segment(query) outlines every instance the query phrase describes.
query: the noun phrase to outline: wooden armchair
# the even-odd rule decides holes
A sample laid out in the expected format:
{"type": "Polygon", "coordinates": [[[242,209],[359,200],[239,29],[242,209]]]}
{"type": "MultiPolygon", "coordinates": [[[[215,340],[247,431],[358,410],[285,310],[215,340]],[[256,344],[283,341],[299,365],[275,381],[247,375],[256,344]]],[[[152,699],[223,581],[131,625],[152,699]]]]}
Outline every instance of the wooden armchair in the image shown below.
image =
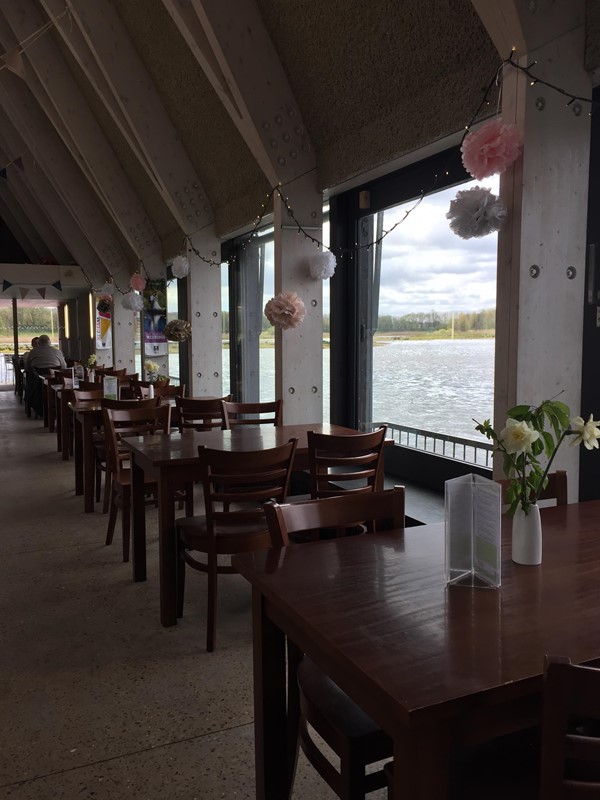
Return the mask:
{"type": "MultiPolygon", "coordinates": [[[[106,446],[107,463],[110,470],[111,482],[109,518],[105,545],[112,543],[116,523],[117,509],[121,507],[122,515],[123,562],[129,560],[130,529],[131,523],[131,469],[125,466],[120,447],[120,436],[142,435],[156,432],[161,429],[165,435],[170,433],[170,416],[171,410],[170,405],[146,407],[141,407],[136,403],[133,407],[117,409],[104,407],[103,412],[104,433],[106,446]]],[[[158,484],[149,477],[145,476],[146,489],[156,492],[158,484]]]]}
{"type": "Polygon", "coordinates": [[[272,402],[240,403],[223,400],[223,406],[226,428],[230,429],[236,426],[243,425],[250,425],[265,424],[278,426],[282,424],[282,400],[280,399],[272,402]]]}
{"type": "Polygon", "coordinates": [[[339,436],[317,433],[310,431],[307,435],[311,490],[311,496],[315,499],[335,496],[349,493],[370,492],[383,489],[383,451],[387,429],[384,425],[378,431],[339,436]]]}
{"type": "Polygon", "coordinates": [[[208,575],[208,588],[206,648],[209,652],[214,650],[216,633],[217,574],[236,573],[231,564],[223,565],[218,563],[217,555],[231,555],[270,547],[271,540],[262,505],[269,499],[284,500],[287,494],[297,440],[293,439],[285,445],[260,451],[234,452],[199,447],[199,458],[204,493],[205,515],[176,520],[178,536],[178,615],[183,616],[183,608],[186,564],[208,575]],[[202,561],[197,558],[200,554],[206,555],[202,561]]]}
{"type": "MultiPolygon", "coordinates": [[[[293,644],[288,655],[291,671],[288,683],[290,713],[298,717],[298,728],[300,744],[306,757],[341,800],[358,800],[370,792],[385,786],[387,779],[382,768],[366,774],[366,766],[393,756],[393,742],[339,687],[306,656],[302,658],[293,644]],[[309,724],[339,757],[339,772],[324,754],[310,732],[309,724]],[[294,679],[293,670],[297,670],[297,680],[294,679]]],[[[315,528],[344,527],[355,525],[357,521],[369,521],[369,528],[404,528],[404,487],[399,486],[390,490],[284,504],[270,503],[265,504],[265,513],[274,546],[286,546],[289,542],[289,535],[315,528]]]]}
{"type": "Polygon", "coordinates": [[[201,431],[220,429],[226,429],[222,400],[230,400],[230,395],[223,398],[191,398],[175,397],[179,428],[182,433],[191,429],[201,431]]]}

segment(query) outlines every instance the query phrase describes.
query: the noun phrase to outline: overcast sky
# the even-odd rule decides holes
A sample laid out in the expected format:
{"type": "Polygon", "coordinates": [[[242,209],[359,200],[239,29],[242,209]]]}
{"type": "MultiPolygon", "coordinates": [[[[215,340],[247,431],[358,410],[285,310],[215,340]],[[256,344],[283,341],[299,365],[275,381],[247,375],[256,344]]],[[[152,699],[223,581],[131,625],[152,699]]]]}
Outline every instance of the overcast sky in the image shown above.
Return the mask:
{"type": "MultiPolygon", "coordinates": [[[[457,192],[477,184],[473,181],[425,197],[400,225],[383,240],[383,248],[379,314],[396,316],[416,312],[474,311],[495,306],[497,234],[465,240],[455,235],[451,230],[446,216],[451,200],[455,198],[457,192]]],[[[265,302],[273,295],[272,245],[267,247],[265,270],[265,302]]],[[[411,202],[384,212],[384,230],[389,230],[415,202],[411,202]]],[[[228,310],[227,281],[227,269],[222,267],[223,283],[222,298],[224,310],[228,310]]],[[[477,183],[498,192],[498,176],[477,183]]],[[[329,281],[324,281],[324,313],[328,312],[329,281]]],[[[324,229],[323,240],[328,242],[328,230],[324,229]]]]}

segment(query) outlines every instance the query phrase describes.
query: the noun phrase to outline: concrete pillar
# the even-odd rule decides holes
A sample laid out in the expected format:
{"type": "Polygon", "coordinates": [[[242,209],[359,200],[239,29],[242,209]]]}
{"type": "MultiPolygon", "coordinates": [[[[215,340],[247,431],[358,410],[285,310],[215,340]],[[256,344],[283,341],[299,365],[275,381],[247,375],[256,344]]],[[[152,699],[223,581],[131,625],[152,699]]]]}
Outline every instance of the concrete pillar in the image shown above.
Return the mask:
{"type": "MultiPolygon", "coordinates": [[[[275,334],[276,356],[276,396],[283,398],[283,422],[290,423],[322,422],[323,328],[322,297],[322,282],[313,280],[309,274],[309,258],[319,252],[314,243],[300,233],[285,204],[276,195],[275,202],[275,292],[294,291],[303,299],[306,309],[306,319],[299,327],[286,331],[276,328],[275,334]]],[[[288,183],[281,191],[293,211],[294,217],[309,234],[320,241],[322,237],[322,194],[317,190],[315,172],[288,183]]]]}

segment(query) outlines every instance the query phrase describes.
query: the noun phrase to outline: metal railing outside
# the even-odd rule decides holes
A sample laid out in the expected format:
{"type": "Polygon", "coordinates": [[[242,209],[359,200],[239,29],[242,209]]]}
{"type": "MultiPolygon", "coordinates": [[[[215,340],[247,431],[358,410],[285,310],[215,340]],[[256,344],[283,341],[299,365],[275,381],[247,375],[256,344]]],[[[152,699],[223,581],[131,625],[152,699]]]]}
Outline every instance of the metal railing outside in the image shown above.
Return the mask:
{"type": "Polygon", "coordinates": [[[466,463],[489,468],[492,468],[492,444],[481,440],[474,440],[410,427],[388,422],[372,423],[373,429],[384,425],[388,427],[388,432],[395,443],[404,447],[427,452],[461,461],[466,463]]]}

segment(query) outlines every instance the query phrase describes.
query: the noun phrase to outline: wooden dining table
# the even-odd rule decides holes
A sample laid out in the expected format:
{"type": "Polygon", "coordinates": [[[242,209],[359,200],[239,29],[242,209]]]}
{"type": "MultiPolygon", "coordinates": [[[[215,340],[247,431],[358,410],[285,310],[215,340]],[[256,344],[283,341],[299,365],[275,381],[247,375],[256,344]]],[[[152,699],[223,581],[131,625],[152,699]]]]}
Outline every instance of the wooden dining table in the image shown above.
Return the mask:
{"type": "MultiPolygon", "coordinates": [[[[246,451],[266,449],[284,444],[292,438],[299,439],[293,466],[295,470],[307,469],[308,464],[307,431],[341,435],[357,433],[354,429],[329,424],[314,423],[280,426],[241,426],[229,431],[217,430],[201,432],[190,430],[168,436],[156,435],[123,438],[123,444],[130,448],[132,459],[132,565],[134,581],[146,580],[146,533],[144,487],[144,473],[158,481],[159,504],[159,560],[160,616],[163,627],[177,624],[176,603],[176,557],[175,492],[201,478],[198,457],[198,446],[231,451],[246,451]]],[[[188,502],[186,514],[192,513],[188,502]]]]}
{"type": "Polygon", "coordinates": [[[445,585],[443,524],[291,546],[233,556],[234,567],[253,585],[253,615],[256,771],[256,800],[284,800],[288,798],[295,750],[288,733],[286,684],[286,637],[305,653],[394,740],[393,799],[442,800],[448,797],[448,767],[453,749],[527,727],[539,721],[544,654],[568,656],[574,663],[588,663],[600,659],[600,500],[542,509],[543,559],[541,566],[520,566],[510,560],[510,518],[503,519],[502,584],[498,590],[445,585]]]}

